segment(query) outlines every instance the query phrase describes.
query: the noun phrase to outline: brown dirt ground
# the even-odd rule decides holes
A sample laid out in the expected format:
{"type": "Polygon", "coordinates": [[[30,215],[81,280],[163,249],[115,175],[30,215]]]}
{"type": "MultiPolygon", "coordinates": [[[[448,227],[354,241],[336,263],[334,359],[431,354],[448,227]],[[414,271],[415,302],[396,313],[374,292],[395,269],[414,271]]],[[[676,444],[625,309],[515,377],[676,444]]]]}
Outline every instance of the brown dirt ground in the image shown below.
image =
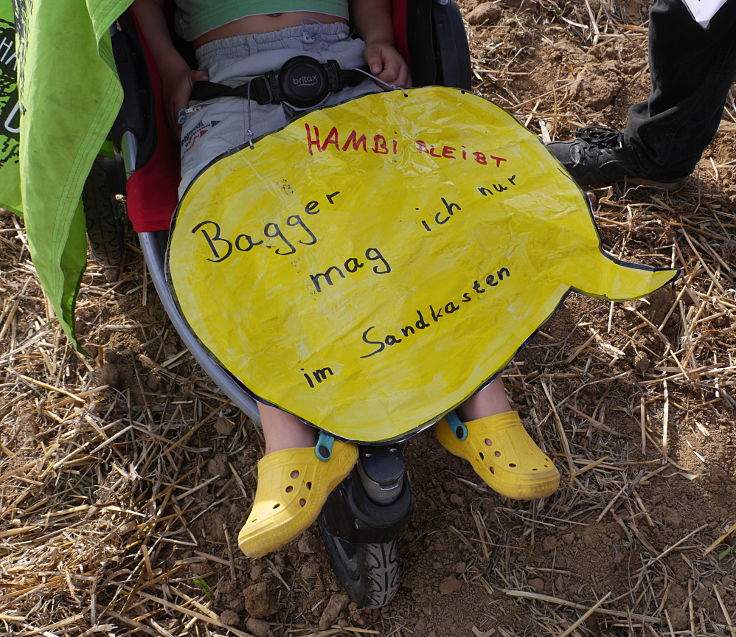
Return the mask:
{"type": "MultiPolygon", "coordinates": [[[[502,499],[481,485],[470,468],[444,452],[428,433],[411,439],[406,452],[417,508],[401,540],[403,579],[396,599],[383,610],[362,610],[347,602],[330,570],[314,530],[267,558],[249,561],[233,543],[255,491],[254,466],[263,446],[259,430],[226,402],[185,351],[163,314],[133,241],[118,280],[93,264],[84,276],[78,308],[80,337],[95,358],[87,361],[72,350],[50,315],[33,272],[19,220],[0,212],[0,384],[5,398],[0,406],[0,633],[17,635],[340,635],[497,636],[735,635],[736,613],[736,445],[735,334],[736,110],[732,99],[717,137],[684,189],[672,194],[618,186],[593,192],[594,209],[605,247],[615,255],[653,265],[678,265],[686,277],[648,300],[612,305],[573,295],[511,365],[507,377],[512,397],[536,439],[555,458],[564,478],[559,492],[544,502],[522,503],[502,499]]],[[[482,20],[469,25],[476,90],[509,110],[536,132],[564,140],[580,124],[623,125],[628,104],[647,95],[646,3],[640,0],[574,2],[511,0],[489,4],[482,20]]],[[[479,3],[462,0],[466,18],[479,3]]]]}

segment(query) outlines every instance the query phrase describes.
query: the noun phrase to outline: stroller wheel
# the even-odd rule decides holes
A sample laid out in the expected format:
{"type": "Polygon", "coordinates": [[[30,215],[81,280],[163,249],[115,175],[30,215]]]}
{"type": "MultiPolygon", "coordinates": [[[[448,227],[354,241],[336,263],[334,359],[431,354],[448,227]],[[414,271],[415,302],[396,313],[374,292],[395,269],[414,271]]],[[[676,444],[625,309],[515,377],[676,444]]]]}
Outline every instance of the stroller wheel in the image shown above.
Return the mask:
{"type": "Polygon", "coordinates": [[[126,219],[124,199],[120,188],[116,188],[110,173],[118,168],[116,160],[96,157],[84,187],[82,197],[85,214],[88,240],[92,259],[101,265],[118,268],[123,265],[125,254],[125,235],[126,219]]]}
{"type": "Polygon", "coordinates": [[[396,540],[378,543],[354,543],[331,534],[321,516],[319,522],[320,532],[334,571],[338,579],[349,595],[352,601],[365,608],[379,608],[387,604],[394,596],[398,589],[400,578],[399,554],[396,540]]]}

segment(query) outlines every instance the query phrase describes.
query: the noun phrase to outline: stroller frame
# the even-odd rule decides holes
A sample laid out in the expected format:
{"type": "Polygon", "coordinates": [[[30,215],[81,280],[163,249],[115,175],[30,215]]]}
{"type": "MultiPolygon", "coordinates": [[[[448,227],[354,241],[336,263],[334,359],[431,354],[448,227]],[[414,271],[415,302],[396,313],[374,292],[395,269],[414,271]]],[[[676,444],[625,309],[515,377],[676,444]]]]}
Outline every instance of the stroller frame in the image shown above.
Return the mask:
{"type": "MultiPolygon", "coordinates": [[[[396,540],[413,507],[399,440],[389,443],[360,445],[359,459],[351,475],[330,494],[319,518],[320,531],[337,576],[354,601],[365,607],[381,607],[390,600],[398,588],[399,570],[396,540]]],[[[123,224],[118,197],[125,192],[125,181],[151,158],[157,142],[154,124],[156,107],[145,60],[131,16],[124,14],[111,29],[113,49],[124,94],[123,106],[111,132],[111,138],[123,160],[103,160],[106,170],[91,173],[85,192],[105,190],[110,193],[113,223],[123,224]],[[99,183],[90,183],[94,174],[99,183]]],[[[404,32],[397,32],[397,44],[409,62],[415,86],[437,84],[469,90],[471,77],[468,45],[460,12],[453,0],[394,0],[394,17],[399,16],[404,32]]],[[[168,316],[184,344],[205,372],[234,404],[256,423],[260,422],[256,403],[241,383],[211,357],[183,318],[168,286],[164,267],[168,229],[138,232],[139,244],[155,289],[168,316]]],[[[99,203],[86,210],[91,245],[105,239],[98,230],[110,223],[110,209],[101,209],[99,203]]]]}

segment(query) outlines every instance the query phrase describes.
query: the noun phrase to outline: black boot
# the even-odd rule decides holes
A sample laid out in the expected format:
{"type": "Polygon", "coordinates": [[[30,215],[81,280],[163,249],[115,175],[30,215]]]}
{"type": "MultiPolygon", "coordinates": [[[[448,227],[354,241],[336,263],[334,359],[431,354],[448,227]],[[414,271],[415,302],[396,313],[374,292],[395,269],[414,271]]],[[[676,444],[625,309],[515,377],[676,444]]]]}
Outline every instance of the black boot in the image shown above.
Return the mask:
{"type": "Polygon", "coordinates": [[[593,126],[588,126],[575,131],[576,139],[568,142],[553,142],[546,145],[547,149],[559,160],[579,185],[584,188],[604,186],[617,182],[626,180],[634,184],[650,186],[667,190],[673,190],[680,186],[687,175],[670,180],[648,179],[647,170],[635,153],[624,144],[623,132],[615,129],[593,126]]]}

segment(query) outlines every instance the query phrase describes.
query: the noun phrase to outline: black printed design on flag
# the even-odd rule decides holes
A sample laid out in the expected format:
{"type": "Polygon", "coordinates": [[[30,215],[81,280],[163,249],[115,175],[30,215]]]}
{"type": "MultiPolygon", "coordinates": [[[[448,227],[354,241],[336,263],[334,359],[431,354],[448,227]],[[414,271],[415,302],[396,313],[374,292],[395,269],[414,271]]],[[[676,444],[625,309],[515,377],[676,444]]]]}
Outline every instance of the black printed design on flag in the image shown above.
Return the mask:
{"type": "Polygon", "coordinates": [[[16,89],[18,63],[15,44],[15,30],[13,24],[4,20],[0,19],[0,167],[10,163],[18,163],[20,116],[18,102],[18,93],[16,89]]]}

